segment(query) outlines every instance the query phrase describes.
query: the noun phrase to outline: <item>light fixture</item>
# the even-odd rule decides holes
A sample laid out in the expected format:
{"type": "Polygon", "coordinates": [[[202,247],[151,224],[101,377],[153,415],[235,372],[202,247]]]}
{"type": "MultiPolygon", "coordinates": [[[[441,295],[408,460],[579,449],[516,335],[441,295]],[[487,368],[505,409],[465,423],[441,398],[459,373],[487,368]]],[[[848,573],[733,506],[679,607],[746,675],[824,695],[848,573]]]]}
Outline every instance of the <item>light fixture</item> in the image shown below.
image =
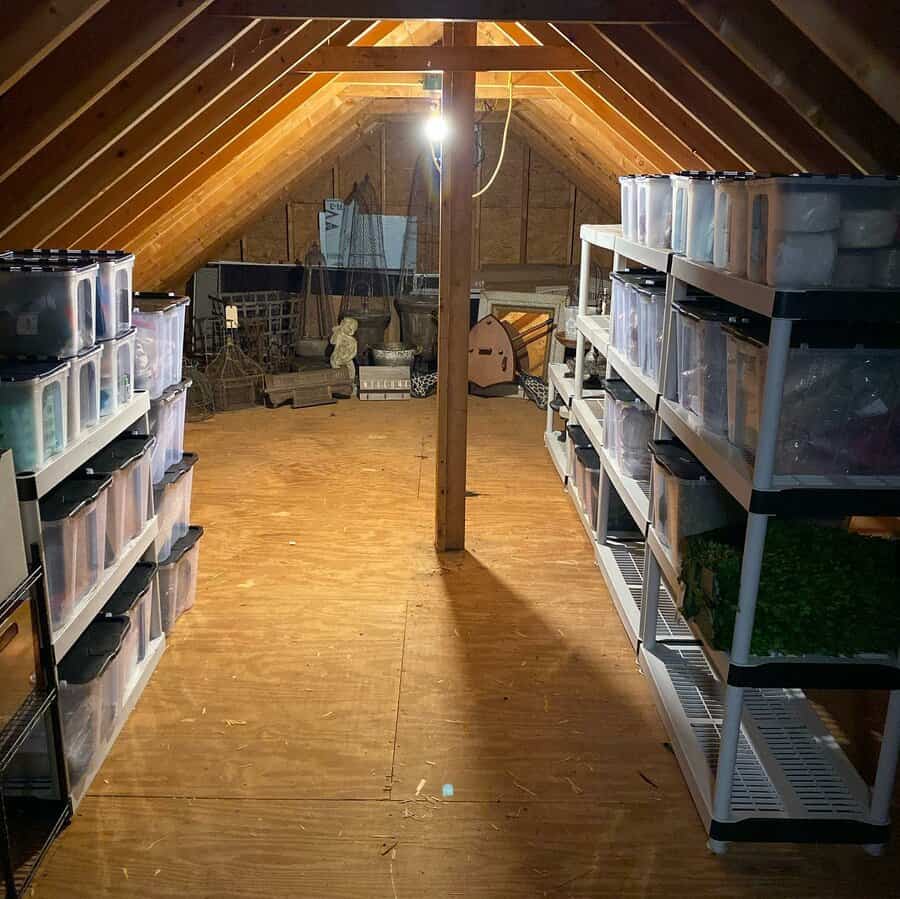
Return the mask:
{"type": "Polygon", "coordinates": [[[447,122],[439,113],[433,113],[425,121],[424,129],[426,138],[433,144],[440,144],[447,136],[449,130],[447,122]]]}

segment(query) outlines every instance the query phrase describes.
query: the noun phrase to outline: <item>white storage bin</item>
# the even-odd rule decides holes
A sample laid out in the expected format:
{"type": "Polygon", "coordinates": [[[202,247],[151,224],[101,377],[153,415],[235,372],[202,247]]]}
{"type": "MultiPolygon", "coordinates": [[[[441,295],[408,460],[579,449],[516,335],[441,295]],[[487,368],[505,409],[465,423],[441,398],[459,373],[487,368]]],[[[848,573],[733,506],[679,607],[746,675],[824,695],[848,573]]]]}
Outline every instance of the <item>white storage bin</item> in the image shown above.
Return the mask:
{"type": "Polygon", "coordinates": [[[680,572],[682,552],[685,538],[741,522],[743,511],[689,451],[670,441],[653,441],[650,446],[652,458],[653,501],[652,518],[654,528],[661,542],[667,549],[675,570],[680,572]]]}
{"type": "Polygon", "coordinates": [[[59,664],[59,700],[62,723],[64,748],[71,792],[78,794],[84,789],[85,781],[96,761],[101,747],[101,720],[103,712],[103,677],[111,662],[111,656],[88,653],[88,643],[81,644],[82,636],[66,654],[59,664]]]}
{"type": "Polygon", "coordinates": [[[0,445],[13,449],[13,461],[17,472],[39,471],[54,457],[62,453],[67,444],[69,362],[49,362],[9,361],[0,364],[0,445]]]}
{"type": "MultiPolygon", "coordinates": [[[[900,336],[893,325],[849,330],[843,325],[795,325],[783,390],[782,409],[776,442],[775,473],[786,475],[900,475],[900,348],[900,336]]],[[[729,440],[751,459],[755,458],[767,359],[766,331],[727,327],[729,440]]]]}
{"type": "Polygon", "coordinates": [[[712,262],[713,256],[715,193],[712,173],[690,176],[687,186],[687,198],[685,250],[686,257],[692,261],[704,263],[712,262]]]}
{"type": "Polygon", "coordinates": [[[167,470],[161,482],[154,487],[154,496],[158,527],[156,546],[158,559],[168,556],[174,543],[187,534],[190,521],[193,473],[193,469],[199,457],[193,453],[184,453],[181,461],[167,470]]]}
{"type": "Polygon", "coordinates": [[[644,175],[636,177],[637,193],[637,238],[638,242],[652,248],[669,249],[671,241],[672,208],[671,183],[668,175],[644,175]]]}
{"type": "Polygon", "coordinates": [[[748,217],[747,212],[748,198],[747,183],[751,176],[737,175],[716,178],[714,182],[713,264],[735,276],[744,277],[747,271],[747,259],[748,217]]]}
{"type": "Polygon", "coordinates": [[[115,338],[101,342],[103,353],[101,364],[101,417],[114,414],[132,400],[135,383],[135,329],[132,328],[115,338]]]}
{"type": "Polygon", "coordinates": [[[637,197],[636,181],[634,175],[619,176],[620,190],[622,235],[626,240],[637,241],[637,213],[636,209],[637,197]]]}
{"type": "Polygon", "coordinates": [[[78,439],[82,433],[93,427],[98,423],[100,415],[100,391],[102,346],[96,345],[69,360],[70,368],[68,382],[67,415],[68,425],[67,440],[71,443],[78,439]]]}
{"type": "Polygon", "coordinates": [[[663,315],[665,300],[665,288],[640,286],[635,286],[634,291],[638,307],[638,343],[639,355],[638,362],[641,372],[658,385],[662,343],[663,315]]]}
{"type": "Polygon", "coordinates": [[[141,562],[134,566],[103,609],[103,617],[127,617],[131,622],[135,645],[131,675],[146,657],[151,637],[152,608],[157,575],[157,567],[155,563],[141,562]]]}
{"type": "Polygon", "coordinates": [[[47,592],[52,630],[57,631],[72,618],[80,602],[98,583],[105,569],[105,552],[107,501],[111,477],[81,475],[69,478],[40,501],[47,592]]]}
{"type": "Polygon", "coordinates": [[[749,240],[747,269],[749,279],[781,288],[827,287],[832,285],[838,247],[853,248],[874,248],[892,243],[896,236],[897,179],[870,177],[795,175],[748,181],[748,207],[749,240]],[[889,225],[893,216],[893,234],[889,225]]]}
{"type": "Polygon", "coordinates": [[[133,320],[137,330],[136,359],[136,375],[138,388],[148,390],[152,399],[160,397],[166,388],[180,382],[182,375],[182,369],[185,315],[189,298],[172,293],[155,293],[135,292],[133,296],[133,320]]]}
{"type": "Polygon", "coordinates": [[[98,267],[95,285],[95,340],[111,339],[131,326],[131,299],[133,284],[134,255],[123,251],[104,250],[23,249],[6,254],[18,262],[29,264],[67,264],[88,265],[96,263],[98,267]]]}
{"type": "Polygon", "coordinates": [[[167,389],[159,399],[151,401],[149,418],[151,434],[158,438],[152,454],[151,471],[152,483],[157,484],[162,480],[167,469],[180,461],[184,451],[184,432],[187,392],[192,383],[188,378],[179,384],[167,389]]]}
{"type": "Polygon", "coordinates": [[[691,172],[685,171],[670,175],[672,203],[671,248],[675,253],[684,254],[686,245],[687,203],[687,190],[691,172]]]}
{"type": "Polygon", "coordinates": [[[190,526],[187,534],[175,543],[169,556],[159,563],[159,589],[163,631],[168,635],[178,617],[193,606],[195,601],[199,558],[199,540],[203,533],[203,528],[198,526],[190,526]]]}
{"type": "Polygon", "coordinates": [[[0,261],[0,355],[15,357],[26,356],[56,358],[68,358],[95,344],[95,282],[98,269],[97,263],[84,265],[73,263],[20,264],[8,256],[0,261]]]}
{"type": "Polygon", "coordinates": [[[648,480],[650,475],[650,465],[648,445],[652,430],[653,412],[623,381],[606,381],[606,407],[604,427],[604,444],[614,456],[620,471],[624,476],[640,480],[648,480]]]}
{"type": "Polygon", "coordinates": [[[112,479],[107,502],[106,545],[106,567],[111,567],[128,544],[143,532],[149,519],[151,453],[156,439],[149,436],[125,436],[116,439],[87,463],[86,473],[106,475],[112,479]]]}

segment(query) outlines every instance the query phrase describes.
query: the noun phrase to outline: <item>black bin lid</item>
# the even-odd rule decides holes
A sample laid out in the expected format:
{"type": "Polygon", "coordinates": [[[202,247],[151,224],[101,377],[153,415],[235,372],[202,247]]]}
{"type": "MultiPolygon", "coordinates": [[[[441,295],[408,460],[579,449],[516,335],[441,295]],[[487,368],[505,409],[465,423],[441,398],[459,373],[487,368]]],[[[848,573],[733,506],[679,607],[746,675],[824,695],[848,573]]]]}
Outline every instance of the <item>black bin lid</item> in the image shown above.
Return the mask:
{"type": "Polygon", "coordinates": [[[74,684],[86,684],[101,676],[118,653],[123,641],[131,626],[130,618],[118,616],[114,617],[95,619],[82,635],[68,651],[59,665],[59,676],[61,680],[74,684]]]}
{"type": "Polygon", "coordinates": [[[598,453],[590,446],[576,446],[574,451],[580,463],[590,470],[600,471],[600,461],[598,453]]]}
{"type": "Polygon", "coordinates": [[[69,367],[69,362],[56,360],[50,361],[9,360],[0,363],[0,382],[20,382],[39,381],[69,367]]]}
{"type": "Polygon", "coordinates": [[[639,399],[637,395],[624,381],[607,379],[606,383],[605,390],[616,402],[627,403],[634,403],[639,399]]]}
{"type": "Polygon", "coordinates": [[[654,460],[675,477],[681,480],[712,480],[711,476],[701,463],[688,450],[672,441],[650,441],[649,448],[654,460]]]}
{"type": "Polygon", "coordinates": [[[189,297],[172,292],[155,292],[137,291],[132,293],[132,305],[134,309],[147,313],[155,313],[167,311],[180,305],[187,305],[191,302],[189,297]]]}
{"type": "Polygon", "coordinates": [[[110,486],[112,480],[109,475],[99,474],[81,474],[67,479],[39,502],[41,518],[46,521],[59,521],[70,517],[95,500],[110,486]]]}
{"type": "Polygon", "coordinates": [[[576,447],[581,446],[592,446],[591,441],[586,432],[580,425],[574,424],[567,424],[566,429],[568,437],[576,447]]]}
{"type": "Polygon", "coordinates": [[[138,602],[152,585],[152,581],[157,571],[157,565],[153,563],[142,563],[135,565],[104,607],[101,613],[106,617],[125,615],[134,609],[138,602]]]}
{"type": "Polygon", "coordinates": [[[205,531],[201,526],[191,525],[188,530],[187,534],[175,542],[167,558],[159,562],[159,568],[167,567],[177,563],[187,552],[195,546],[205,531]]]}
{"type": "Polygon", "coordinates": [[[96,455],[89,460],[85,467],[86,470],[102,474],[109,474],[125,468],[149,452],[156,443],[156,437],[144,435],[127,435],[118,437],[96,455]]]}

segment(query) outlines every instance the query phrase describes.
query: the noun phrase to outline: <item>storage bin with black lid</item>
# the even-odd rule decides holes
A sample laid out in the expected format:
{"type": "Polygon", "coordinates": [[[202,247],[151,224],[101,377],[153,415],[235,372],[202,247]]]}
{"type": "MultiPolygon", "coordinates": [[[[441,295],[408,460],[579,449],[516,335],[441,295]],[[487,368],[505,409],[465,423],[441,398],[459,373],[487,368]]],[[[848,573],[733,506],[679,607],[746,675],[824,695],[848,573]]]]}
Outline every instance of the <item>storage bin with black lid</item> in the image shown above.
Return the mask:
{"type": "Polygon", "coordinates": [[[39,471],[53,458],[64,451],[68,438],[68,387],[70,364],[65,361],[21,361],[10,360],[0,362],[0,445],[12,449],[16,473],[39,471]]]}
{"type": "Polygon", "coordinates": [[[611,329],[610,342],[611,346],[637,365],[639,361],[638,315],[639,313],[638,302],[633,289],[637,286],[665,288],[665,275],[647,270],[611,273],[611,300],[610,315],[611,329]]]}
{"type": "Polygon", "coordinates": [[[157,443],[152,453],[151,472],[152,483],[157,484],[162,480],[167,469],[181,461],[184,451],[184,430],[187,402],[187,392],[193,383],[190,379],[186,379],[166,389],[159,399],[151,400],[149,417],[150,433],[157,438],[157,443]]]}
{"type": "Polygon", "coordinates": [[[135,374],[136,332],[134,328],[129,328],[113,338],[101,341],[102,352],[101,363],[101,417],[112,415],[131,401],[135,387],[135,374]]]}
{"type": "Polygon", "coordinates": [[[132,319],[137,329],[136,362],[135,375],[138,389],[147,390],[153,399],[160,397],[165,389],[181,381],[185,318],[186,309],[190,301],[188,297],[169,292],[134,292],[132,298],[132,319]]]}
{"type": "MultiPolygon", "coordinates": [[[[864,325],[801,323],[794,323],[783,388],[774,470],[776,475],[900,475],[900,327],[894,324],[864,325]]],[[[756,452],[768,354],[768,325],[757,327],[724,325],[727,343],[728,437],[752,461],[756,452]]]]}
{"type": "Polygon", "coordinates": [[[117,438],[87,462],[85,472],[109,475],[112,479],[107,506],[106,533],[106,567],[112,566],[128,544],[142,533],[149,519],[151,453],[156,441],[152,436],[136,436],[124,435],[117,438]]]}
{"type": "Polygon", "coordinates": [[[646,446],[651,434],[653,419],[653,410],[637,396],[625,382],[608,380],[606,386],[606,411],[604,423],[604,445],[615,460],[622,475],[636,480],[648,480],[650,475],[649,451],[646,446]]]}
{"type": "Polygon", "coordinates": [[[149,645],[152,639],[152,614],[154,595],[157,585],[157,564],[150,562],[142,562],[135,565],[107,603],[102,612],[103,617],[124,616],[130,618],[136,634],[136,660],[138,664],[145,659],[149,645]]]}
{"type": "Polygon", "coordinates": [[[197,575],[199,559],[199,540],[203,533],[203,527],[193,525],[188,528],[188,533],[174,544],[171,552],[167,558],[159,562],[159,580],[160,602],[163,631],[168,635],[178,617],[194,605],[196,594],[197,575]]]}
{"type": "Polygon", "coordinates": [[[688,450],[671,441],[651,441],[650,448],[652,459],[653,503],[652,516],[653,526],[662,544],[666,546],[676,571],[680,570],[683,541],[687,537],[741,522],[745,516],[741,508],[688,450]]]}
{"type": "Polygon", "coordinates": [[[158,532],[156,544],[158,558],[165,558],[171,551],[173,544],[187,533],[190,521],[193,473],[193,469],[199,458],[196,453],[184,453],[180,462],[170,467],[159,484],[154,485],[154,505],[156,512],[158,532]]]}
{"type": "Polygon", "coordinates": [[[73,617],[80,602],[98,583],[105,569],[106,522],[108,493],[112,480],[108,475],[83,475],[71,476],[40,501],[46,580],[52,630],[57,631],[73,617]]]}
{"type": "Polygon", "coordinates": [[[95,344],[95,283],[98,267],[96,263],[66,262],[46,262],[32,265],[19,263],[12,259],[0,259],[0,355],[9,357],[68,358],[95,344]]]}
{"type": "Polygon", "coordinates": [[[82,434],[96,425],[100,418],[102,346],[96,345],[83,351],[69,360],[70,369],[68,380],[67,416],[68,426],[67,442],[71,443],[79,439],[82,434]]]}
{"type": "Polygon", "coordinates": [[[577,492],[591,525],[592,530],[596,531],[597,521],[597,505],[601,468],[599,457],[596,451],[590,446],[577,446],[575,450],[575,484],[577,492]]]}

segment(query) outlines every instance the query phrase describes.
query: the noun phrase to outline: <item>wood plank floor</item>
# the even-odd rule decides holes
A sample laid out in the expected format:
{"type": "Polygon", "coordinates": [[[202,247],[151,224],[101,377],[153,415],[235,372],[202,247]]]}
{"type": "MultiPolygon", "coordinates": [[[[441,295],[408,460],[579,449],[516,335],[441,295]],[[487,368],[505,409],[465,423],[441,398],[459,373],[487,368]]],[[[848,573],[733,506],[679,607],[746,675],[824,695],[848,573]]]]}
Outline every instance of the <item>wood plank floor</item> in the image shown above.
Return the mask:
{"type": "Polygon", "coordinates": [[[541,443],[543,415],[525,401],[470,399],[469,551],[439,558],[432,546],[435,405],[431,400],[230,413],[188,428],[187,445],[202,456],[195,473],[193,519],[205,526],[197,605],[178,624],[159,669],[70,828],[53,848],[33,891],[38,899],[105,899],[109,897],[272,897],[276,899],[442,899],[446,897],[816,897],[900,895],[900,864],[895,853],[874,860],[853,847],[735,846],[724,859],[710,855],[692,802],[574,512],[541,443]]]}

